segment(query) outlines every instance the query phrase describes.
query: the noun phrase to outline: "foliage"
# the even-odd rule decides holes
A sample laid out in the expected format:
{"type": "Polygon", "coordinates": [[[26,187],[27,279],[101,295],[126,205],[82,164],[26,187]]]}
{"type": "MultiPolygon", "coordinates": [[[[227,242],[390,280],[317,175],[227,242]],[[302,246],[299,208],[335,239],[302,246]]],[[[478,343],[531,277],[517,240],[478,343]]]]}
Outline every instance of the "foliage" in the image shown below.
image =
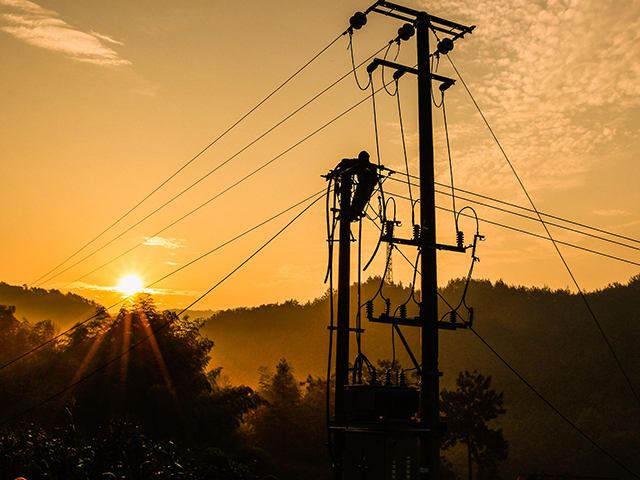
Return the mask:
{"type": "Polygon", "coordinates": [[[232,460],[217,448],[206,448],[198,452],[179,447],[172,441],[153,438],[137,425],[125,422],[112,422],[93,436],[85,437],[78,433],[72,423],[50,435],[45,430],[32,426],[6,432],[0,435],[0,470],[5,478],[25,477],[31,480],[92,480],[97,478],[131,480],[204,480],[208,479],[223,480],[252,480],[256,478],[246,467],[232,460]]]}
{"type": "Polygon", "coordinates": [[[63,293],[55,289],[47,290],[42,288],[10,285],[4,282],[0,282],[0,304],[15,306],[18,318],[26,317],[35,323],[46,320],[50,320],[63,328],[67,328],[80,319],[88,318],[101,308],[99,304],[71,292],[63,293]]]}
{"type": "Polygon", "coordinates": [[[265,400],[263,404],[246,418],[247,426],[246,435],[253,446],[265,456],[261,467],[264,472],[272,473],[281,478],[327,478],[330,474],[330,463],[326,444],[328,436],[326,414],[326,380],[309,376],[304,383],[297,382],[293,374],[293,368],[285,359],[281,359],[276,368],[276,373],[272,374],[265,368],[261,368],[259,394],[265,400]]]}
{"type": "Polygon", "coordinates": [[[443,439],[442,448],[446,450],[460,443],[466,445],[468,452],[468,459],[469,479],[472,479],[472,458],[478,467],[479,479],[498,479],[497,463],[507,458],[508,450],[508,444],[504,437],[502,429],[495,430],[488,427],[487,423],[506,413],[503,404],[503,394],[491,389],[491,376],[485,376],[476,372],[471,373],[466,371],[460,373],[456,381],[457,389],[452,391],[443,388],[441,395],[441,411],[447,426],[447,431],[443,439]]]}
{"type": "MultiPolygon", "coordinates": [[[[215,382],[215,373],[207,376],[206,371],[213,342],[199,333],[203,321],[179,318],[173,313],[157,311],[150,296],[142,294],[112,317],[103,311],[99,316],[75,329],[71,334],[36,351],[17,364],[0,371],[0,407],[8,418],[42,402],[44,406],[29,413],[26,418],[43,426],[53,426],[65,417],[65,407],[70,406],[80,428],[92,431],[114,419],[134,419],[150,430],[159,434],[222,444],[237,431],[245,414],[257,407],[259,399],[249,387],[242,386],[221,388],[215,382]]],[[[5,359],[11,359],[53,337],[56,331],[51,322],[41,322],[34,325],[16,319],[12,307],[0,307],[0,351],[5,359]]]]}

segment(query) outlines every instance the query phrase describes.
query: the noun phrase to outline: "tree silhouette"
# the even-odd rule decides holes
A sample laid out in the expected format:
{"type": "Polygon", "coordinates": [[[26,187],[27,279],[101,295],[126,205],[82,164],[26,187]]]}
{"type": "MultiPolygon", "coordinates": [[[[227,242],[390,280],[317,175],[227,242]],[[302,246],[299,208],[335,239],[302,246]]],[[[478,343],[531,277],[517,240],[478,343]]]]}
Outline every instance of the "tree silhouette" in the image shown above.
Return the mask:
{"type": "Polygon", "coordinates": [[[472,460],[478,465],[478,479],[498,479],[497,463],[507,458],[508,450],[508,444],[501,429],[494,430],[486,426],[488,422],[506,413],[503,404],[503,394],[491,389],[491,376],[486,377],[476,371],[472,373],[466,371],[460,373],[456,381],[457,389],[451,391],[443,389],[441,393],[441,411],[447,424],[447,431],[443,438],[442,448],[446,450],[460,443],[466,445],[468,458],[468,479],[472,480],[473,471],[472,466],[472,460]]]}
{"type": "Polygon", "coordinates": [[[266,473],[274,474],[279,478],[297,478],[318,479],[327,478],[330,474],[330,461],[327,447],[326,390],[327,383],[325,379],[308,376],[305,382],[298,382],[294,376],[292,367],[284,358],[277,364],[275,374],[270,373],[266,368],[261,368],[258,393],[264,401],[255,411],[247,415],[248,437],[265,461],[261,468],[266,473]]]}

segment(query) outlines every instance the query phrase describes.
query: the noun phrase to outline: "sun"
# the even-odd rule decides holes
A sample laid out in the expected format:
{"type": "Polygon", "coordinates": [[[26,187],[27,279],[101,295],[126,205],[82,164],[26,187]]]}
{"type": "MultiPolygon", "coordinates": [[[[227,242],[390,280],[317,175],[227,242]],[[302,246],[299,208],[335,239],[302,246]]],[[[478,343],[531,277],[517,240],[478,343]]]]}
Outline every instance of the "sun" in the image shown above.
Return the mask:
{"type": "Polygon", "coordinates": [[[127,295],[133,295],[144,290],[141,279],[135,275],[128,275],[122,279],[117,289],[121,292],[127,295]]]}

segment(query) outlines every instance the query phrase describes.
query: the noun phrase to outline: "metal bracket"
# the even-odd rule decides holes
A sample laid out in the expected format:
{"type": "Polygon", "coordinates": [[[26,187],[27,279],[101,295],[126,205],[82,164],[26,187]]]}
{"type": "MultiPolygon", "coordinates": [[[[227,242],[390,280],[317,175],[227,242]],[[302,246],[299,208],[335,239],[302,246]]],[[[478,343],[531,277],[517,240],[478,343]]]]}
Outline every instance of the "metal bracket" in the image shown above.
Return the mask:
{"type": "Polygon", "coordinates": [[[435,321],[425,321],[420,317],[409,318],[393,317],[383,313],[380,317],[372,317],[368,318],[369,321],[377,323],[418,327],[433,327],[446,330],[456,330],[460,328],[468,328],[466,323],[435,321]]]}
{"type": "Polygon", "coordinates": [[[424,245],[420,239],[405,239],[386,236],[388,235],[382,235],[381,241],[394,244],[408,245],[412,246],[421,247],[440,250],[452,251],[462,253],[467,252],[465,251],[472,246],[456,246],[441,244],[424,245]]]}
{"type": "MultiPolygon", "coordinates": [[[[421,75],[420,71],[412,67],[410,67],[383,59],[375,58],[372,62],[367,68],[368,72],[373,72],[378,65],[390,68],[394,68],[400,72],[413,74],[417,76],[421,75]]],[[[455,84],[456,80],[433,73],[430,75],[432,79],[440,82],[447,88],[455,84]]]]}

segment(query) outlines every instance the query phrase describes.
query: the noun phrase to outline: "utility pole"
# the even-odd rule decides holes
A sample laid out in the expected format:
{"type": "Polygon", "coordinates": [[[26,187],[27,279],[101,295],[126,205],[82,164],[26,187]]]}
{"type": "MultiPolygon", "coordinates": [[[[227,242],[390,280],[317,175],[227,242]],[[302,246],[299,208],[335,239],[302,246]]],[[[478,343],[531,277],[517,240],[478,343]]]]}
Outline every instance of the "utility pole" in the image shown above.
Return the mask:
{"type": "Polygon", "coordinates": [[[435,186],[432,107],[432,81],[430,67],[430,20],[428,14],[420,13],[417,18],[416,26],[418,73],[419,154],[420,178],[420,191],[421,283],[421,296],[420,315],[422,319],[421,338],[422,374],[420,388],[420,424],[428,430],[422,439],[420,449],[420,475],[423,480],[438,479],[440,442],[439,398],[439,378],[440,374],[438,366],[439,346],[437,291],[436,229],[435,210],[435,186]]]}
{"type": "MultiPolygon", "coordinates": [[[[474,26],[468,27],[432,15],[383,0],[379,0],[364,12],[357,12],[350,20],[350,34],[366,25],[366,17],[371,11],[407,22],[398,31],[397,42],[409,40],[415,33],[417,38],[417,69],[377,58],[366,68],[370,74],[380,65],[397,70],[393,76],[397,80],[406,73],[416,74],[418,82],[420,199],[419,225],[414,225],[414,237],[410,239],[395,238],[392,230],[380,238],[391,246],[395,243],[414,246],[420,250],[421,296],[419,317],[408,319],[405,311],[398,318],[389,316],[389,309],[377,319],[373,317],[373,303],[367,306],[367,317],[371,321],[391,324],[400,337],[421,377],[419,393],[398,382],[395,386],[390,381],[382,386],[377,383],[348,385],[349,301],[349,272],[342,269],[349,269],[350,220],[346,219],[343,200],[341,205],[339,282],[347,282],[345,287],[339,287],[336,366],[336,423],[333,427],[337,457],[344,466],[340,471],[334,470],[334,480],[438,480],[442,425],[439,412],[439,330],[465,328],[465,323],[439,321],[436,250],[466,252],[461,239],[456,247],[436,243],[435,185],[432,103],[432,81],[439,82],[442,93],[456,82],[431,72],[431,58],[435,55],[445,55],[452,49],[455,40],[473,32],[474,26]],[[420,331],[422,360],[419,365],[400,331],[399,325],[418,327],[420,331]],[[430,36],[432,31],[442,35],[435,52],[431,53],[430,36]],[[414,460],[419,461],[419,470],[414,467],[414,460]],[[345,402],[348,398],[349,411],[345,411],[345,402]],[[345,319],[341,322],[341,311],[345,319]]],[[[353,187],[342,174],[340,193],[343,199],[353,187]]]]}

